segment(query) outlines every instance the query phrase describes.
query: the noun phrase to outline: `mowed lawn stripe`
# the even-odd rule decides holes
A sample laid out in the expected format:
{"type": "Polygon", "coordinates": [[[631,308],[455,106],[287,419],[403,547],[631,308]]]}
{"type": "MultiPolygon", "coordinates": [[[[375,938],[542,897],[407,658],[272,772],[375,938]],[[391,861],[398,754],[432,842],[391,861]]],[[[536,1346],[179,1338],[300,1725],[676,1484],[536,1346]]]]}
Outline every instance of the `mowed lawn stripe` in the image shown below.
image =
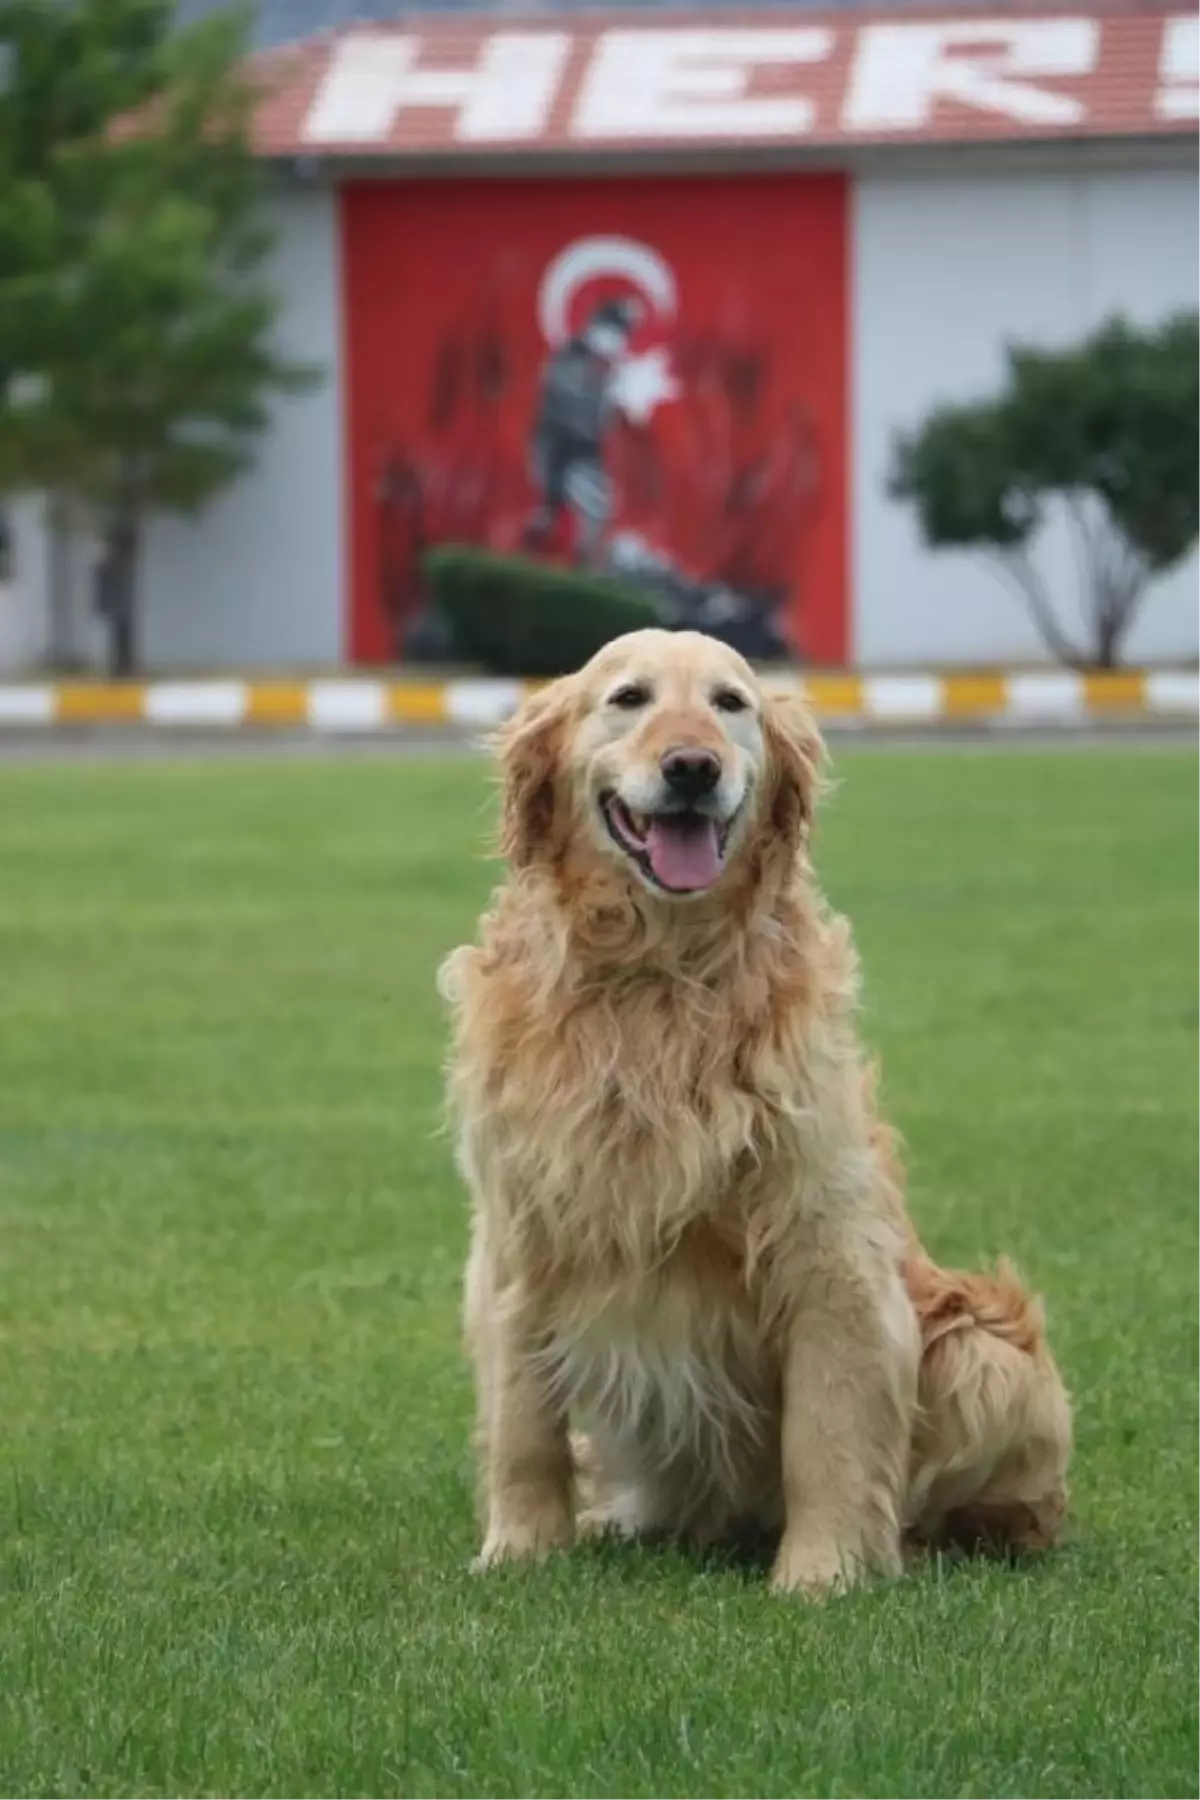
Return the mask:
{"type": "Polygon", "coordinates": [[[482,855],[492,805],[484,769],[469,759],[11,767],[0,774],[0,1791],[15,1794],[792,1795],[1187,1795],[1196,1793],[1196,757],[1157,746],[1072,755],[859,751],[842,756],[815,850],[831,899],[852,914],[865,967],[864,1033],[883,1055],[885,1100],[908,1139],[914,1210],[934,1252],[951,1262],[1011,1251],[1047,1298],[1055,1346],[1078,1402],[1073,1536],[1062,1554],[1029,1571],[950,1566],[816,1610],[770,1598],[758,1571],[652,1549],[590,1548],[543,1570],[475,1579],[469,1383],[457,1340],[465,1207],[439,1123],[442,1026],[432,980],[441,953],[469,932],[495,874],[482,855]]]}

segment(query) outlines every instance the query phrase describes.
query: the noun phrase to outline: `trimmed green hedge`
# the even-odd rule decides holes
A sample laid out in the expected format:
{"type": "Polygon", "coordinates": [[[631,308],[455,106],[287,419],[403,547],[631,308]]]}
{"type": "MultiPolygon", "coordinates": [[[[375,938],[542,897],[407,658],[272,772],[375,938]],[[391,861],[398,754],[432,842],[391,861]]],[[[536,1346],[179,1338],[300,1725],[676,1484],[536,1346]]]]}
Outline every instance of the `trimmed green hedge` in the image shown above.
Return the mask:
{"type": "Polygon", "coordinates": [[[548,566],[523,557],[502,556],[467,546],[443,546],[425,555],[424,570],[436,601],[452,633],[455,655],[499,675],[552,677],[577,669],[614,636],[659,623],[651,599],[619,582],[548,566]]]}

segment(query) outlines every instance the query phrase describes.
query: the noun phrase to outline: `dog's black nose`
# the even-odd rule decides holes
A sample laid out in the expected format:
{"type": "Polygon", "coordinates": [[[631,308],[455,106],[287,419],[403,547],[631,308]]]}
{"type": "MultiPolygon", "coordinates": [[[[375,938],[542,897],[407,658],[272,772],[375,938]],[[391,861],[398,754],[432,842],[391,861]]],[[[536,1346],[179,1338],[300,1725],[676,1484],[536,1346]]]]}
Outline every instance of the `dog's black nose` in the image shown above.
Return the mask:
{"type": "Polygon", "coordinates": [[[660,766],[664,778],[673,796],[684,801],[693,802],[711,793],[721,777],[721,762],[714,753],[701,749],[671,749],[662,757],[660,766]]]}

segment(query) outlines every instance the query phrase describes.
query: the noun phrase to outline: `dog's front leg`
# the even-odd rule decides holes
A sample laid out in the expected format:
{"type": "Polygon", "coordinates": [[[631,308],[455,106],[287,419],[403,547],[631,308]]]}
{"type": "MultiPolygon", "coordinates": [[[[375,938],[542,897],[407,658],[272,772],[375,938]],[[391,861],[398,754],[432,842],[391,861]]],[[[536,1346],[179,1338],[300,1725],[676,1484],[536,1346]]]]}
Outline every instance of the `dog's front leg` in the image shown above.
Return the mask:
{"type": "Polygon", "coordinates": [[[887,1263],[865,1270],[848,1254],[826,1248],[798,1283],[784,1348],[781,1452],[786,1525],[772,1578],[777,1591],[817,1594],[853,1583],[871,1571],[893,1576],[901,1571],[900,1520],[916,1394],[919,1341],[916,1320],[898,1271],[887,1263]]]}
{"type": "Polygon", "coordinates": [[[476,1356],[487,1516],[486,1537],[476,1566],[484,1569],[501,1560],[544,1556],[555,1549],[569,1546],[573,1539],[572,1468],[565,1411],[555,1400],[544,1368],[533,1351],[531,1328],[524,1316],[493,1319],[476,1356]]]}

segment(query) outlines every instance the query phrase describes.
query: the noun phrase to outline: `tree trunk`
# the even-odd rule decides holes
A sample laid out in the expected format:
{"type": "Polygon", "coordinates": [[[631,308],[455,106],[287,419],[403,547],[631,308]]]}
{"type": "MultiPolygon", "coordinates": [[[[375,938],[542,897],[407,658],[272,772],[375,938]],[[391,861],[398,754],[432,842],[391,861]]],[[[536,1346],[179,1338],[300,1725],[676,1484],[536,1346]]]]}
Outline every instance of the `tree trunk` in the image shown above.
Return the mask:
{"type": "Polygon", "coordinates": [[[117,609],[111,623],[109,671],[112,676],[119,679],[134,675],[138,666],[138,652],[136,640],[136,627],[132,597],[128,597],[117,609]]]}
{"type": "Polygon", "coordinates": [[[994,563],[1016,587],[1027,603],[1036,629],[1044,644],[1063,666],[1079,670],[1089,666],[1086,650],[1076,649],[1057,624],[1052,606],[1028,554],[1023,546],[1017,550],[1001,553],[994,563]]]}
{"type": "Polygon", "coordinates": [[[137,671],[140,661],[137,627],[137,584],[140,543],[140,520],[131,513],[121,513],[110,524],[96,573],[97,605],[108,626],[108,667],[111,677],[126,679],[137,671]]]}
{"type": "Polygon", "coordinates": [[[1120,664],[1122,646],[1132,623],[1144,591],[1144,582],[1130,580],[1122,590],[1105,596],[1097,614],[1095,637],[1095,666],[1105,670],[1117,668],[1120,664]]]}
{"type": "Polygon", "coordinates": [[[74,626],[74,604],[75,546],[69,506],[60,496],[50,496],[45,513],[47,595],[48,604],[47,661],[52,670],[62,672],[78,667],[80,659],[76,650],[76,634],[74,626]]]}

